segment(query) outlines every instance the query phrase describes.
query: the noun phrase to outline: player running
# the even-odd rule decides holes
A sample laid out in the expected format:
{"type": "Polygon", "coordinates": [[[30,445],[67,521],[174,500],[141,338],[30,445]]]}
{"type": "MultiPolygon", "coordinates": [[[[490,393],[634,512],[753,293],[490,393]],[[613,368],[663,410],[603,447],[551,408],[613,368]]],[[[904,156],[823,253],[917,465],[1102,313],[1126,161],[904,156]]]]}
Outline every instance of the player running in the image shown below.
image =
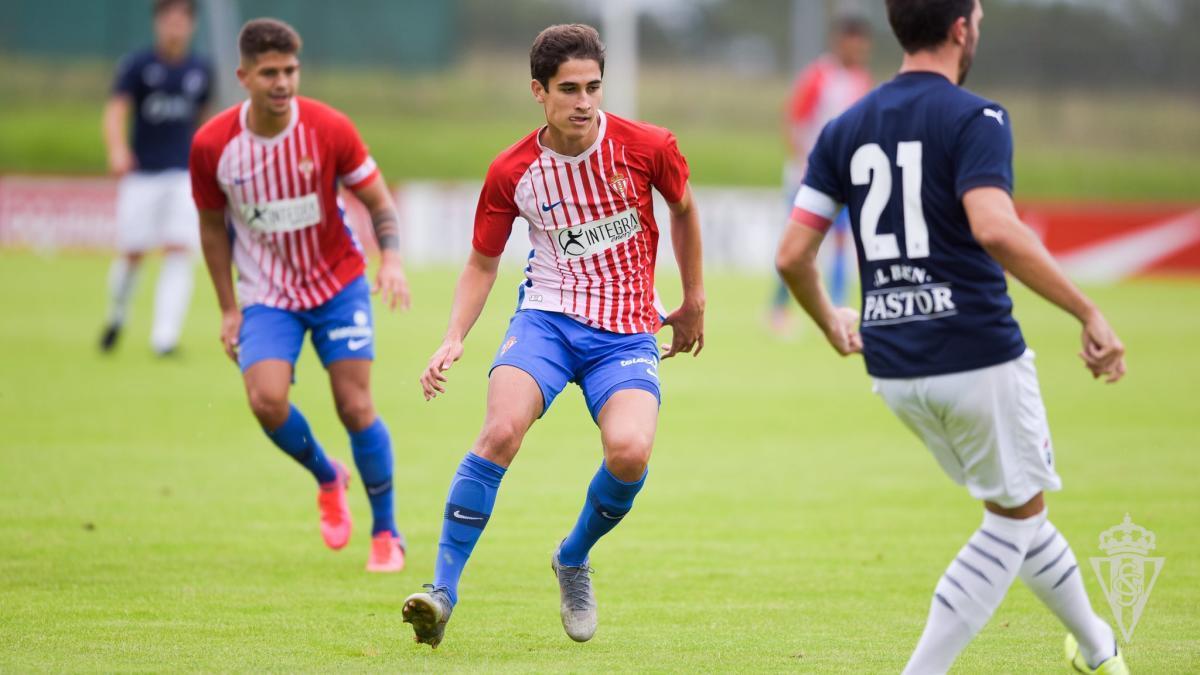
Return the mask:
{"type": "Polygon", "coordinates": [[[194,285],[193,262],[198,243],[196,215],[189,196],[188,152],[192,136],[210,98],[212,78],[210,64],[188,51],[195,25],[193,0],[155,0],[153,7],[154,47],[130,54],[121,61],[103,116],[103,132],[110,172],[119,177],[117,204],[118,255],[109,271],[110,305],[99,348],[106,353],[114,349],[127,316],[141,264],[147,252],[162,248],[164,255],[156,290],[150,345],[158,355],[169,355],[177,348],[194,285]],[[126,133],[132,125],[132,137],[126,133]]]}
{"type": "MultiPolygon", "coordinates": [[[[797,78],[786,111],[784,125],[788,154],[783,170],[784,198],[789,212],[801,184],[808,154],[813,147],[822,128],[869,92],[872,86],[870,73],[866,69],[871,47],[871,31],[869,22],[862,16],[847,14],[835,19],[829,38],[831,49],[808,65],[797,78]]],[[[825,245],[828,271],[829,291],[835,304],[843,304],[847,290],[848,216],[843,210],[834,220],[830,238],[825,245]]],[[[779,279],[771,301],[770,326],[775,335],[786,337],[793,332],[789,293],[786,283],[779,279]]]]}
{"type": "Polygon", "coordinates": [[[597,627],[596,600],[590,583],[589,550],[627,515],[645,480],[660,408],[659,351],[654,334],[665,324],[673,327],[673,338],[661,358],[702,349],[704,304],[699,220],[688,183],[689,170],[671,131],[600,111],[605,50],[595,29],[579,24],[550,26],[536,37],[530,54],[533,96],[544,108],[547,123],[500,154],[490,166],[477,207],[472,251],[456,288],[447,334],[420,379],[427,400],[444,392],[447,370],[463,355],[463,341],[479,315],[496,278],[500,257],[517,216],[527,220],[532,248],[518,294],[518,309],[491,365],[484,429],[460,465],[449,489],[433,584],[406,599],[402,617],[414,627],[416,640],[437,647],[456,601],[461,573],[492,512],[500,482],[529,429],[570,381],[580,386],[600,434],[604,459],[590,485],[577,523],[552,556],[551,565],[560,586],[560,615],[567,636],[579,642],[591,639],[597,627]],[[658,236],[650,190],[657,189],[670,205],[672,238],[683,284],[683,305],[665,319],[653,285],[658,236]]]}
{"type": "Polygon", "coordinates": [[[190,161],[195,201],[200,213],[202,247],[221,311],[220,339],[228,356],[240,365],[251,409],[269,438],[317,478],[321,532],[327,546],[338,550],[347,544],[352,526],[345,495],[349,474],[342,464],[327,457],[300,411],[287,400],[294,369],[306,331],[328,373],[338,414],[347,432],[373,513],[372,544],[367,570],[392,573],[404,567],[404,541],[393,520],[391,435],[373,406],[369,385],[374,333],[369,293],[380,290],[391,309],[409,306],[409,293],[399,254],[397,214],[383,178],[349,118],[318,101],[298,97],[300,36],[287,24],[270,18],[248,21],[238,37],[241,59],[237,74],[250,99],[217,115],[196,134],[190,161]],[[367,287],[364,253],[340,214],[337,193],[339,183],[354,192],[369,210],[383,258],[372,290],[367,287]],[[237,296],[231,279],[231,263],[238,267],[237,296]]]}
{"type": "Polygon", "coordinates": [[[1127,673],[1110,627],[1092,611],[1074,553],[1047,517],[1042,492],[1061,489],[1032,354],[1011,314],[1004,270],[1082,322],[1083,361],[1094,377],[1116,382],[1125,373],[1124,348],[1097,307],[1066,278],[1033,232],[1019,220],[1013,207],[1012,134],[1006,109],[960,88],[975,54],[982,11],[977,0],[887,0],[888,18],[905,54],[900,73],[825,127],[814,149],[777,262],[794,295],[841,355],[862,351],[876,390],[901,421],[923,440],[947,474],[985,504],[983,521],[937,582],[925,630],[904,672],[944,673],[991,616],[1018,576],[1068,629],[1067,657],[1078,672],[1127,673]],[[840,205],[848,204],[859,257],[863,295],[861,335],[856,331],[857,313],[833,305],[824,291],[813,257],[840,205]]]}

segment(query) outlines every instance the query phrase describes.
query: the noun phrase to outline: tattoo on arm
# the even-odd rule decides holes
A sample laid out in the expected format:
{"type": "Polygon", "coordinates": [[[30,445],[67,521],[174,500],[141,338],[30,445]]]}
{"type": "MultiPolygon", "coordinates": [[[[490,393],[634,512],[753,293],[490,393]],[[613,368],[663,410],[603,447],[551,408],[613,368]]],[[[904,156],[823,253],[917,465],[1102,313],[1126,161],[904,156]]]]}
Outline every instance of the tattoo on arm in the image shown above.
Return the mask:
{"type": "Polygon", "coordinates": [[[371,218],[374,231],[381,250],[399,251],[400,246],[398,216],[394,208],[390,207],[371,212],[371,218]]]}

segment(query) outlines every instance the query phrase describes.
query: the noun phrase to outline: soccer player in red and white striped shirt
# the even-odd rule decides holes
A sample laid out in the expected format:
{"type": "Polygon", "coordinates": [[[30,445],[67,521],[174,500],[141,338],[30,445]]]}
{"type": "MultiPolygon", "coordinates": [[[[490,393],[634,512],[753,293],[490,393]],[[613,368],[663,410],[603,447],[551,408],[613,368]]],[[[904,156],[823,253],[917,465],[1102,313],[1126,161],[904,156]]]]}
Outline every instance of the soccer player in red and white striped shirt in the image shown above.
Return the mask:
{"type": "Polygon", "coordinates": [[[517,216],[528,221],[531,248],[516,312],[491,368],[485,422],[477,441],[461,463],[450,487],[431,592],[410,595],[402,609],[420,641],[437,647],[455,602],[461,572],[491,513],[502,476],[517,453],[526,432],[570,381],[580,386],[599,431],[605,459],[590,485],[579,520],[551,559],[561,590],[561,616],[566,633],[577,642],[590,639],[596,628],[596,606],[589,579],[588,554],[593,544],[625,517],[643,483],[657,424],[659,400],[659,349],[654,335],[664,324],[673,327],[673,339],[662,358],[702,349],[704,304],[699,221],[688,183],[688,167],[670,131],[601,112],[604,48],[595,29],[578,24],[547,27],[536,39],[531,50],[532,94],[544,108],[547,123],[500,154],[489,169],[476,211],[473,251],[459,281],[444,342],[433,355],[421,380],[427,400],[444,391],[447,370],[463,354],[463,340],[477,319],[496,278],[500,257],[517,216]],[[670,205],[672,238],[683,284],[683,306],[664,318],[653,284],[659,230],[653,214],[651,190],[658,190],[670,205]]]}
{"type": "Polygon", "coordinates": [[[220,337],[228,355],[241,367],[251,409],[271,440],[312,473],[318,482],[322,537],[330,548],[339,549],[348,542],[351,522],[344,494],[349,475],[340,463],[327,458],[301,412],[287,400],[294,369],[306,331],[329,374],[338,414],[349,434],[353,453],[374,513],[368,571],[399,571],[404,566],[404,544],[393,517],[391,438],[374,408],[368,384],[373,346],[372,314],[363,252],[344,220],[336,197],[339,183],[354,192],[370,212],[383,259],[374,285],[391,307],[408,306],[409,294],[400,258],[396,210],[383,178],[351,122],[341,113],[317,101],[298,97],[300,38],[289,25],[271,18],[248,21],[239,37],[241,61],[237,76],[250,95],[248,100],[215,116],[195,136],[189,160],[194,196],[200,215],[202,248],[222,313],[220,337]],[[232,265],[237,267],[237,293],[231,275],[232,265]]]}

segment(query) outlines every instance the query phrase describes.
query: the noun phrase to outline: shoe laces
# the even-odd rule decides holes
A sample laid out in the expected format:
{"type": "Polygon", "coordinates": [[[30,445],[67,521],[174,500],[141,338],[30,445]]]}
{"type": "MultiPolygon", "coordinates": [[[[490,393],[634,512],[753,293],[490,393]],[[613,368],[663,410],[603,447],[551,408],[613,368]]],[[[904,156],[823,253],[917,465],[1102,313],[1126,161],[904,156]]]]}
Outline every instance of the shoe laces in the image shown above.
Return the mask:
{"type": "Polygon", "coordinates": [[[384,557],[390,556],[392,551],[395,546],[396,540],[388,535],[387,537],[379,536],[372,539],[372,546],[373,552],[384,557]]]}
{"type": "Polygon", "coordinates": [[[326,490],[322,489],[319,494],[318,500],[321,508],[323,518],[332,524],[339,524],[344,520],[343,515],[343,510],[340,506],[338,496],[339,491],[335,489],[326,490]]]}
{"type": "Polygon", "coordinates": [[[452,608],[448,593],[444,590],[438,589],[431,583],[422,584],[422,588],[428,591],[429,595],[446,608],[446,618],[448,618],[449,612],[452,608]]]}
{"type": "Polygon", "coordinates": [[[585,564],[580,566],[559,566],[558,575],[570,609],[574,611],[581,611],[590,609],[594,604],[591,591],[590,574],[594,573],[594,569],[585,564]]]}

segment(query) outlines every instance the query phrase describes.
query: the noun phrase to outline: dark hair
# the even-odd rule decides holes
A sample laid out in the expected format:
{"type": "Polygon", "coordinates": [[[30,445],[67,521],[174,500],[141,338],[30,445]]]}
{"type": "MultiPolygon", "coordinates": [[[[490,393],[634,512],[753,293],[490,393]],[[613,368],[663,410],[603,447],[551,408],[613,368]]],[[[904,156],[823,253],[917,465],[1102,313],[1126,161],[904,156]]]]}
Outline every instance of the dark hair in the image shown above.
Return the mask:
{"type": "Polygon", "coordinates": [[[605,48],[596,29],[586,24],[562,24],[551,26],[541,31],[535,39],[531,48],[530,57],[531,76],[545,87],[549,87],[549,81],[557,72],[560,65],[569,59],[597,60],[602,76],[604,71],[605,57],[605,48]]]}
{"type": "Polygon", "coordinates": [[[194,18],[196,9],[194,0],[153,0],[152,9],[152,16],[156,18],[163,13],[174,8],[182,9],[194,18]]]}
{"type": "Polygon", "coordinates": [[[298,54],[302,46],[300,35],[289,24],[273,18],[259,18],[248,21],[242,28],[239,34],[238,41],[241,57],[248,60],[253,59],[267,52],[276,51],[285,54],[298,54]]]}
{"type": "Polygon", "coordinates": [[[976,0],[886,0],[888,19],[894,33],[903,49],[907,53],[914,53],[922,50],[934,48],[946,41],[951,27],[958,19],[964,17],[969,18],[974,8],[976,0]]]}
{"type": "Polygon", "coordinates": [[[872,31],[870,22],[865,16],[854,14],[846,14],[835,17],[831,26],[833,34],[839,36],[847,36],[870,37],[872,31]]]}

